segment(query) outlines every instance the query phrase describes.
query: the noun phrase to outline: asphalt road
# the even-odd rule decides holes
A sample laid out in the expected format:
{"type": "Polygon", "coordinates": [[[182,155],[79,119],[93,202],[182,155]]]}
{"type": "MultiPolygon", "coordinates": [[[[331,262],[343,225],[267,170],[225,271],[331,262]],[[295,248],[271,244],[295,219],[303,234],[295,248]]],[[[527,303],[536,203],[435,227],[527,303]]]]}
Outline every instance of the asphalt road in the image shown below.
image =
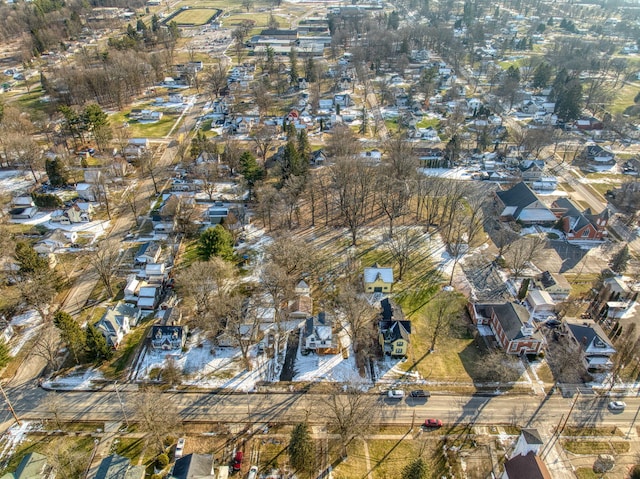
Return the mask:
{"type": "MultiPolygon", "coordinates": [[[[586,426],[617,425],[625,432],[634,424],[640,407],[640,398],[626,398],[627,409],[616,413],[606,408],[610,399],[593,396],[577,396],[573,398],[564,398],[557,394],[549,396],[536,396],[504,395],[492,397],[465,395],[434,395],[429,400],[408,398],[400,400],[391,400],[382,395],[369,395],[370,401],[366,410],[372,424],[419,424],[429,417],[441,419],[445,424],[476,424],[480,425],[511,424],[522,426],[551,426],[564,421],[571,410],[568,423],[586,426]]],[[[184,421],[236,423],[289,423],[308,419],[311,424],[323,424],[328,422],[325,394],[282,393],[224,394],[198,393],[165,393],[166,400],[174,404],[184,421]]],[[[52,410],[46,395],[56,395],[56,407],[61,418],[70,421],[121,421],[125,418],[115,391],[95,392],[49,392],[29,388],[22,394],[17,391],[11,392],[15,410],[21,419],[38,420],[52,417],[52,410]]],[[[119,391],[129,419],[135,416],[133,402],[137,392],[119,391]]]]}

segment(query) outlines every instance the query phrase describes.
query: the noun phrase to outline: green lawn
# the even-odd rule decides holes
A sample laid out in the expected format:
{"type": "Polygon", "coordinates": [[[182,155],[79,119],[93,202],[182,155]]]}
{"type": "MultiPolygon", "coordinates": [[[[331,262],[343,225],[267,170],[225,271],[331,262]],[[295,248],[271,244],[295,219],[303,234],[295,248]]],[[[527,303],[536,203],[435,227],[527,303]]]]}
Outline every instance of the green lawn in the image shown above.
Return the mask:
{"type": "Polygon", "coordinates": [[[440,125],[440,120],[436,118],[433,118],[423,117],[421,121],[416,124],[417,129],[418,128],[426,128],[433,127],[434,129],[438,129],[440,125]]]}
{"type": "Polygon", "coordinates": [[[215,9],[195,8],[189,8],[191,9],[184,10],[174,17],[172,20],[179,24],[184,24],[197,26],[207,24],[211,18],[215,13],[215,9]]]}
{"type": "Polygon", "coordinates": [[[575,454],[584,454],[589,455],[605,453],[606,454],[619,454],[628,452],[630,448],[629,442],[611,441],[566,441],[563,444],[564,449],[575,454]]]}
{"type": "Polygon", "coordinates": [[[129,114],[117,113],[110,116],[110,123],[113,125],[120,125],[126,121],[129,125],[129,129],[131,137],[154,138],[164,138],[169,132],[180,115],[176,113],[164,113],[163,117],[159,121],[151,123],[141,123],[135,120],[129,120],[129,114]]]}
{"type": "Polygon", "coordinates": [[[633,85],[625,84],[618,92],[615,99],[610,108],[610,113],[619,113],[623,112],[628,107],[634,105],[634,99],[636,95],[640,92],[640,87],[633,85]]]}
{"type": "Polygon", "coordinates": [[[578,468],[575,472],[577,479],[600,479],[605,476],[603,476],[600,474],[595,473],[592,469],[588,468],[578,468]]]}

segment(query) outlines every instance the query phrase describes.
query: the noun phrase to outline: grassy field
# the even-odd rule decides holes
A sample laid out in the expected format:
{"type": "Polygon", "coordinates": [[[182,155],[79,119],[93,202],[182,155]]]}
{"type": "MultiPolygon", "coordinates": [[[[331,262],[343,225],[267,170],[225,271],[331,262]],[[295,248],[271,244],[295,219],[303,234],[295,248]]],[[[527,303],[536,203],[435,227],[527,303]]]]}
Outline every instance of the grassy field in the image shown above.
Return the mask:
{"type": "Polygon", "coordinates": [[[421,121],[416,124],[416,127],[421,128],[427,128],[432,127],[436,129],[439,128],[440,124],[440,120],[436,118],[431,118],[423,117],[421,121]]]}
{"type": "Polygon", "coordinates": [[[184,10],[175,16],[172,20],[179,24],[193,25],[196,26],[203,25],[209,22],[212,16],[216,13],[214,9],[196,8],[189,8],[191,9],[184,10]]]}
{"type": "Polygon", "coordinates": [[[617,94],[615,99],[610,108],[610,113],[619,113],[623,112],[628,107],[633,105],[635,96],[640,92],[640,87],[633,85],[625,84],[623,88],[619,90],[617,94]]]}
{"type": "Polygon", "coordinates": [[[601,475],[596,473],[591,469],[589,468],[578,468],[575,472],[577,479],[598,479],[604,476],[601,475]]]}
{"type": "Polygon", "coordinates": [[[604,441],[565,441],[563,445],[564,449],[575,454],[585,454],[589,455],[598,454],[615,454],[613,455],[629,452],[630,444],[626,442],[604,441]]]}

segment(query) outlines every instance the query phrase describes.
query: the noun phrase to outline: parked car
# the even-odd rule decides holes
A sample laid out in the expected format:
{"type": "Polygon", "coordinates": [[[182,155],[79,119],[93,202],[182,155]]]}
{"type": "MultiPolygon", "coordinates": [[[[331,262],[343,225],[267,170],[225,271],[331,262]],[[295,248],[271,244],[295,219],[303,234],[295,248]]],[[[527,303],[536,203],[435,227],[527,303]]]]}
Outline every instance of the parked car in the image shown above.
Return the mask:
{"type": "Polygon", "coordinates": [[[608,405],[609,409],[613,410],[617,410],[621,411],[625,409],[626,405],[626,403],[622,401],[610,401],[608,405]]]}
{"type": "Polygon", "coordinates": [[[430,392],[423,390],[414,390],[410,392],[411,397],[418,398],[429,398],[430,396],[430,392]]]}
{"type": "Polygon", "coordinates": [[[183,456],[185,443],[185,438],[179,438],[177,442],[174,455],[176,459],[180,458],[183,456]]]}
{"type": "Polygon", "coordinates": [[[389,398],[396,399],[400,399],[404,398],[405,395],[403,390],[389,390],[387,394],[389,398]]]}
{"type": "Polygon", "coordinates": [[[443,422],[439,419],[429,418],[424,421],[423,427],[428,428],[438,428],[443,426],[443,422]]]}
{"type": "Polygon", "coordinates": [[[251,467],[248,474],[247,479],[257,479],[258,469],[258,467],[256,466],[251,466],[251,467]]]}
{"type": "Polygon", "coordinates": [[[243,457],[243,452],[238,450],[233,460],[232,469],[232,470],[236,472],[241,470],[242,463],[243,457]]]}

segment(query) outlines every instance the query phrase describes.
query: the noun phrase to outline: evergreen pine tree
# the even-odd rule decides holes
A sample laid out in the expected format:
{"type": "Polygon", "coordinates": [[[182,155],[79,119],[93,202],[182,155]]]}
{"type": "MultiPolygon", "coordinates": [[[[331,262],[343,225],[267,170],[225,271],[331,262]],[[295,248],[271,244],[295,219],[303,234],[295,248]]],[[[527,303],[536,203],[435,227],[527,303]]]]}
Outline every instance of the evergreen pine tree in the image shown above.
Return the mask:
{"type": "Polygon", "coordinates": [[[38,254],[30,244],[26,242],[20,241],[15,245],[15,258],[20,268],[20,272],[27,273],[32,273],[48,269],[49,265],[47,259],[40,257],[38,254]]]}
{"type": "Polygon", "coordinates": [[[405,479],[427,479],[428,475],[428,466],[426,462],[421,458],[417,458],[403,468],[402,477],[405,479]]]}
{"type": "Polygon", "coordinates": [[[225,260],[232,260],[234,256],[233,247],[233,238],[230,232],[226,230],[223,226],[218,224],[205,230],[201,235],[199,239],[198,250],[199,256],[206,261],[215,256],[219,257],[225,260]]]}
{"type": "Polygon", "coordinates": [[[309,474],[313,472],[315,468],[315,448],[309,430],[307,423],[299,423],[294,428],[291,434],[288,450],[291,465],[297,473],[309,474]]]}
{"type": "Polygon", "coordinates": [[[629,249],[628,244],[625,244],[614,256],[611,261],[610,267],[615,272],[620,274],[624,273],[627,267],[630,257],[629,249]]]}
{"type": "Polygon", "coordinates": [[[71,315],[64,311],[60,310],[55,313],[53,320],[55,326],[59,329],[61,339],[71,351],[74,357],[75,362],[79,363],[79,353],[81,353],[86,344],[86,336],[85,332],[73,318],[71,315]]]}
{"type": "Polygon", "coordinates": [[[105,360],[109,360],[113,355],[113,351],[108,345],[104,336],[94,325],[88,324],[86,330],[86,349],[89,360],[99,363],[105,360]]]}

